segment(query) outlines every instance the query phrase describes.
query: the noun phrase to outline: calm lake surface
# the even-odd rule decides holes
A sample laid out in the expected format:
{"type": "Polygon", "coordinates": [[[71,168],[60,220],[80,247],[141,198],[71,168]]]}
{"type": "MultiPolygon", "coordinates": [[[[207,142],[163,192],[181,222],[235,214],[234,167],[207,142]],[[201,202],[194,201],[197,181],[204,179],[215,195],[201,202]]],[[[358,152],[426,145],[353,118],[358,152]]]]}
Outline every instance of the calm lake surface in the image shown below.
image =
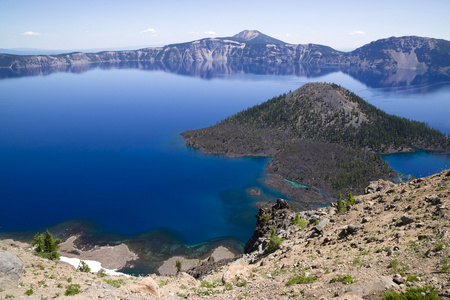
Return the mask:
{"type": "MultiPolygon", "coordinates": [[[[0,213],[0,232],[36,231],[69,220],[89,220],[98,225],[103,231],[125,236],[137,235],[157,229],[163,229],[176,235],[182,242],[190,245],[221,237],[229,237],[244,242],[251,237],[255,223],[255,202],[284,196],[264,184],[266,158],[249,158],[229,159],[218,156],[206,156],[195,150],[186,148],[179,133],[185,130],[209,126],[232,114],[313,81],[334,82],[354,92],[366,100],[389,113],[425,122],[446,133],[450,133],[450,84],[445,80],[387,74],[373,79],[331,69],[285,72],[278,70],[271,72],[263,68],[235,70],[212,69],[191,71],[170,70],[162,71],[157,68],[128,68],[96,68],[75,72],[50,72],[45,76],[18,75],[2,74],[0,82],[0,196],[2,206],[0,213]],[[249,188],[259,188],[264,193],[262,197],[249,196],[249,188]]],[[[398,172],[417,176],[427,176],[450,166],[450,156],[420,152],[415,154],[397,155],[385,157],[398,172]]]]}

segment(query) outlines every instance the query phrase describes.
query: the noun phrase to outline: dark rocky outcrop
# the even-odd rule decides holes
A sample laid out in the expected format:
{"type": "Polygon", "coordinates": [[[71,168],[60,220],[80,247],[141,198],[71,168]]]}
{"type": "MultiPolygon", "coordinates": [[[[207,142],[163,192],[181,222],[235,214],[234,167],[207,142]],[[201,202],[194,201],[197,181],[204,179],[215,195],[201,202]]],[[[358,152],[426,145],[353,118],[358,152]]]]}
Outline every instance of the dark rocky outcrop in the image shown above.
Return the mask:
{"type": "Polygon", "coordinates": [[[6,251],[0,250],[0,290],[4,289],[16,288],[20,282],[23,270],[23,264],[21,260],[15,255],[11,253],[6,251]]]}
{"type": "MultiPolygon", "coordinates": [[[[293,219],[296,214],[291,208],[295,203],[281,199],[277,199],[275,204],[269,204],[262,208],[260,208],[258,214],[256,215],[257,221],[255,229],[252,238],[245,244],[244,252],[247,253],[256,252],[260,254],[264,253],[264,251],[273,229],[275,234],[283,238],[289,237],[290,233],[289,229],[291,228],[293,219]]],[[[319,218],[320,212],[313,210],[298,212],[299,218],[311,222],[316,218],[319,218]]]]}
{"type": "Polygon", "coordinates": [[[277,232],[281,230],[286,229],[290,226],[293,213],[289,208],[290,207],[288,202],[282,199],[277,199],[276,204],[260,209],[257,215],[257,220],[256,227],[253,234],[252,238],[247,242],[244,249],[245,253],[248,253],[259,250],[263,250],[262,247],[272,232],[272,228],[277,232]]]}
{"type": "Polygon", "coordinates": [[[234,258],[222,259],[216,262],[213,257],[209,257],[209,258],[201,263],[201,264],[194,267],[189,270],[186,271],[186,273],[197,279],[200,279],[216,270],[222,266],[225,265],[229,264],[231,262],[237,260],[234,258]]]}

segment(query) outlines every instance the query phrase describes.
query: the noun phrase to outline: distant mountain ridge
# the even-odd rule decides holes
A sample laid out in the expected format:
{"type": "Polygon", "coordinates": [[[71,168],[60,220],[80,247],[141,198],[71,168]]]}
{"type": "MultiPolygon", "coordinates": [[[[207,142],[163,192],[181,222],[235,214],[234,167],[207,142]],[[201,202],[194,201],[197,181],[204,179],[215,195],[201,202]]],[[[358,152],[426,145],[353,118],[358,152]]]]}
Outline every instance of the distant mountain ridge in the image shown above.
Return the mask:
{"type": "Polygon", "coordinates": [[[245,30],[241,32],[228,39],[231,39],[238,42],[249,44],[266,44],[283,45],[288,44],[284,42],[266,35],[256,30],[245,30]]]}
{"type": "Polygon", "coordinates": [[[348,53],[338,51],[328,46],[313,44],[289,44],[261,33],[255,30],[245,30],[231,37],[215,38],[207,38],[190,42],[169,45],[159,48],[145,48],[137,50],[115,51],[106,51],[95,53],[83,53],[79,52],[55,55],[24,56],[5,54],[0,54],[0,68],[22,68],[88,64],[92,63],[133,61],[140,62],[148,62],[163,61],[167,62],[184,61],[235,61],[249,63],[257,62],[278,63],[293,62],[303,64],[350,66],[378,69],[406,69],[436,71],[450,75],[450,41],[430,38],[412,36],[402,37],[393,37],[372,42],[348,53]]]}

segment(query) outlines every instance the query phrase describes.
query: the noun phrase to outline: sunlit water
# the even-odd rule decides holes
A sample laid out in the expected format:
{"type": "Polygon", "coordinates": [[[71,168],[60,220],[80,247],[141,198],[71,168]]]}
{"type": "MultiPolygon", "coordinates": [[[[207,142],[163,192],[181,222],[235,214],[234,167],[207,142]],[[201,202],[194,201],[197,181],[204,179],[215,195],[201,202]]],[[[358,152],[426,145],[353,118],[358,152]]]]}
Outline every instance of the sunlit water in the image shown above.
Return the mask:
{"type": "MultiPolygon", "coordinates": [[[[47,76],[34,76],[0,79],[0,195],[2,207],[0,211],[0,232],[39,230],[67,220],[81,219],[92,221],[105,232],[128,236],[144,233],[156,229],[163,229],[173,233],[185,244],[194,244],[216,238],[229,237],[244,242],[251,237],[255,223],[255,201],[266,201],[275,197],[285,197],[264,184],[266,158],[249,158],[229,159],[221,156],[203,155],[198,151],[187,148],[179,134],[184,130],[209,126],[232,114],[312,81],[334,82],[354,92],[386,112],[422,121],[446,133],[450,133],[450,85],[446,82],[433,82],[416,86],[370,88],[369,82],[361,82],[344,73],[329,71],[310,77],[295,75],[219,74],[206,79],[167,72],[132,69],[117,69],[109,70],[93,69],[83,73],[54,73],[47,76]],[[257,188],[263,191],[262,197],[249,196],[249,188],[257,188]]],[[[422,152],[417,154],[396,155],[385,158],[401,173],[425,176],[448,167],[450,158],[422,152]]]]}

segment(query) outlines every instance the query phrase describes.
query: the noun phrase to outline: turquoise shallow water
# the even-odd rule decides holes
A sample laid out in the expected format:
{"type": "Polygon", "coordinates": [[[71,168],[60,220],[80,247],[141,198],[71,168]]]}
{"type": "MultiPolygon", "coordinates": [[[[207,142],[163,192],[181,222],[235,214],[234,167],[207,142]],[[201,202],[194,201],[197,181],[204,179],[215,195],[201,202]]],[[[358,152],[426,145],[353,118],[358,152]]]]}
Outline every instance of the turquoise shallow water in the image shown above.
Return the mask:
{"type": "MultiPolygon", "coordinates": [[[[46,76],[0,77],[0,140],[0,184],[2,208],[0,212],[0,233],[35,231],[71,220],[86,220],[96,225],[96,237],[110,234],[127,238],[158,230],[186,244],[191,245],[219,238],[229,238],[243,243],[251,237],[256,222],[254,203],[284,196],[264,184],[266,158],[245,158],[231,159],[219,156],[207,156],[185,146],[179,133],[185,130],[208,126],[236,112],[264,101],[276,95],[293,90],[310,81],[337,82],[388,112],[427,122],[432,126],[449,133],[450,89],[448,83],[443,82],[397,89],[381,87],[332,70],[310,74],[273,72],[278,75],[259,74],[255,69],[238,74],[204,73],[179,75],[168,72],[133,69],[92,69],[82,73],[59,72],[46,76]],[[261,197],[250,196],[249,188],[258,188],[264,193],[261,197]]],[[[396,155],[385,157],[396,170],[419,177],[438,171],[449,165],[449,157],[421,152],[416,154],[396,155]]]]}

